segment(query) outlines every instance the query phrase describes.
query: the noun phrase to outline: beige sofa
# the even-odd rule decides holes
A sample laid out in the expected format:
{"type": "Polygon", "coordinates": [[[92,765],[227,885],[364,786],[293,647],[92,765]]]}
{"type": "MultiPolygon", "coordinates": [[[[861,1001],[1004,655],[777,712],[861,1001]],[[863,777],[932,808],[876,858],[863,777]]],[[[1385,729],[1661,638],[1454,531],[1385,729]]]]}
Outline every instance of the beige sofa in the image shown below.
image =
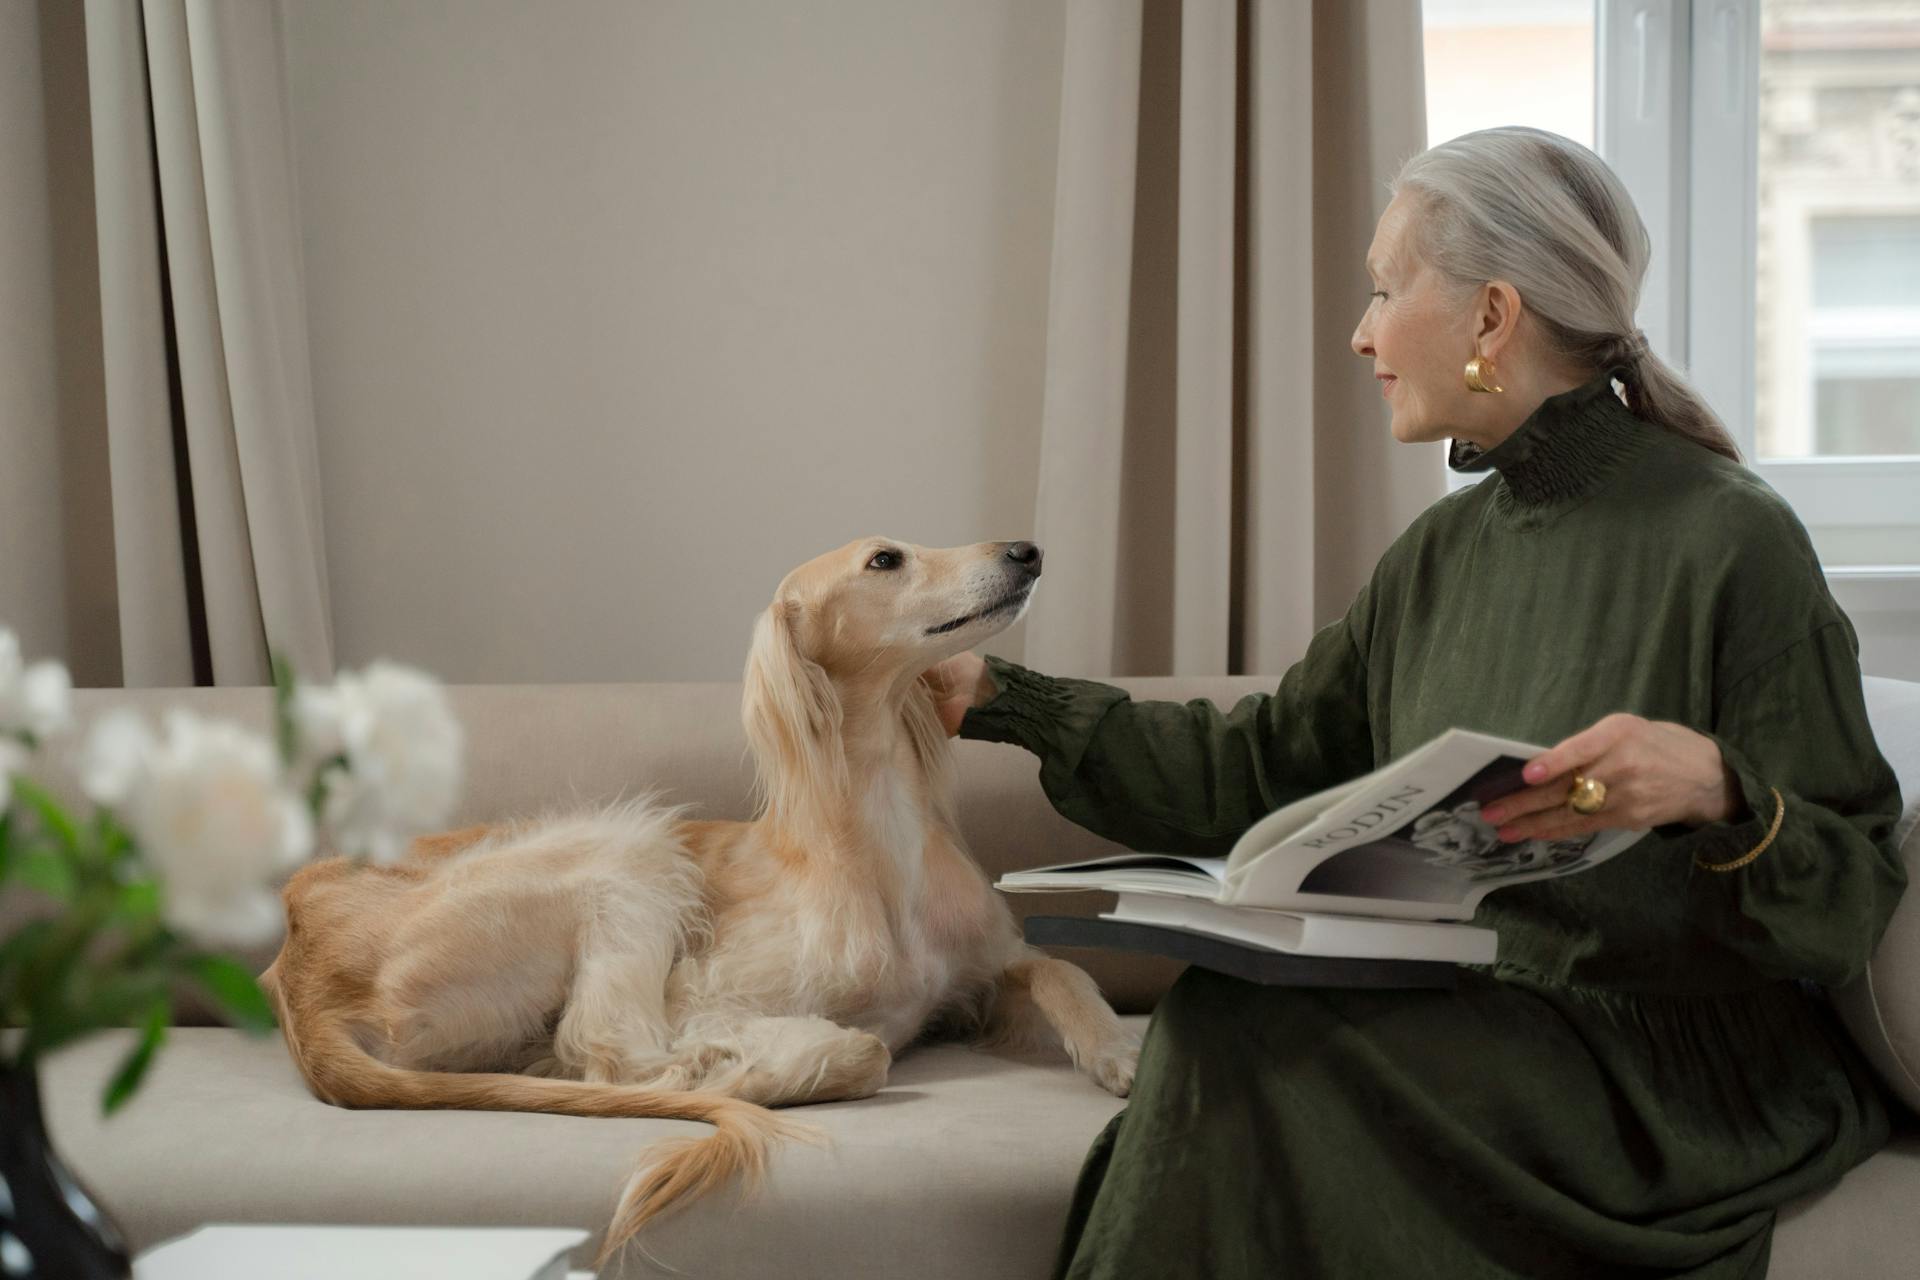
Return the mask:
{"type": "MultiPolygon", "coordinates": [[[[691,1121],[586,1119],[538,1114],[357,1112],[328,1107],[309,1096],[277,1037],[256,1040],[217,1025],[177,1026],[138,1096],[112,1120],[99,1116],[100,1087],[127,1045],[127,1033],[105,1033],[53,1057],[46,1072],[48,1122],[59,1147],[139,1249],[211,1221],[602,1225],[641,1148],[663,1136],[708,1131],[691,1121]]],[[[806,1109],[835,1136],[832,1150],[795,1146],[778,1152],[764,1194],[750,1203],[726,1192],[656,1224],[607,1276],[969,1279],[1048,1275],[1076,1173],[1093,1136],[1122,1104],[1058,1058],[1014,1059],[949,1044],[913,1047],[896,1060],[888,1087],[873,1098],[806,1109]]],[[[656,782],[715,816],[744,817],[750,770],[738,721],[738,683],[455,688],[452,696],[469,738],[464,821],[600,800],[656,782]]],[[[1783,1277],[1908,1277],[1920,1252],[1920,1127],[1906,1115],[1892,1145],[1831,1190],[1790,1207],[1779,1222],[1771,1275],[1783,1277]]],[[[989,873],[1115,848],[1055,814],[1037,784],[1035,759],[1013,746],[960,741],[961,812],[970,846],[989,873]]],[[[1850,1024],[1891,1083],[1920,1104],[1920,891],[1905,901],[1869,981],[1841,995],[1850,1024]]],[[[1868,680],[1874,726],[1908,796],[1905,857],[1920,879],[1920,684],[1868,680]]],[[[1062,949],[1091,972],[1137,1032],[1180,965],[1142,957],[1062,949]]],[[[265,689],[81,693],[82,716],[127,699],[152,707],[177,701],[266,727],[270,701],[265,689]]],[[[1224,706],[1274,678],[1120,679],[1139,698],[1208,698],[1224,706]]],[[[1097,910],[1101,894],[1045,899],[1046,912],[1097,910]]],[[[598,1236],[575,1256],[586,1267],[598,1236]]]]}

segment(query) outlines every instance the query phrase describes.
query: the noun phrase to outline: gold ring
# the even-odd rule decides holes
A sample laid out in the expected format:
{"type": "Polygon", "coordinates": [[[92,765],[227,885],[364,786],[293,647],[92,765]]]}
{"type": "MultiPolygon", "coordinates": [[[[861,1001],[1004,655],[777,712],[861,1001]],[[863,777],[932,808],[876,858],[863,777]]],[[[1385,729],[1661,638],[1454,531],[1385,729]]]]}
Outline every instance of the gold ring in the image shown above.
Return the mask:
{"type": "Polygon", "coordinates": [[[1583,815],[1590,815],[1599,811],[1605,803],[1606,786],[1597,780],[1584,777],[1576,772],[1566,803],[1569,808],[1583,815]]]}

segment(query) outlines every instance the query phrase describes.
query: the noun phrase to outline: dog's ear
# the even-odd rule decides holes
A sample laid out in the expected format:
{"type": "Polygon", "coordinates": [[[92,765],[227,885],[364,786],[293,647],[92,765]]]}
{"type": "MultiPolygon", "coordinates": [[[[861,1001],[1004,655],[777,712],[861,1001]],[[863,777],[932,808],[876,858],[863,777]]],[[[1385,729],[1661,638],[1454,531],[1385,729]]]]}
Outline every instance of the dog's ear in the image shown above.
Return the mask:
{"type": "Polygon", "coordinates": [[[828,672],[801,652],[796,634],[798,604],[778,599],[758,618],[745,670],[742,712],[745,732],[756,763],[756,814],[770,813],[793,822],[803,821],[812,798],[844,793],[848,788],[845,756],[841,735],[843,708],[828,672]]]}
{"type": "Polygon", "coordinates": [[[936,691],[924,671],[908,690],[902,706],[901,716],[908,735],[922,764],[935,810],[952,828],[957,829],[955,764],[948,736],[939,716],[936,691]]]}

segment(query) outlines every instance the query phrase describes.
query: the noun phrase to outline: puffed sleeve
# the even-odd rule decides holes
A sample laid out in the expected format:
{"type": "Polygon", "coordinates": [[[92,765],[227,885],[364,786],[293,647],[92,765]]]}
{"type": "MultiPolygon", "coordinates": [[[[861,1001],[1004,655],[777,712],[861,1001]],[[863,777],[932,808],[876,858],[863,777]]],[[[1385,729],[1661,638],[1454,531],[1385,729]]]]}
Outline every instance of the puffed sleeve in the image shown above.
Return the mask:
{"type": "Polygon", "coordinates": [[[1716,696],[1712,737],[1737,780],[1745,808],[1731,819],[1697,828],[1688,844],[1695,861],[1688,883],[1691,917],[1703,932],[1746,957],[1766,975],[1840,985],[1863,972],[1907,882],[1891,837],[1902,806],[1896,777],[1875,743],[1866,713],[1856,634],[1843,613],[1740,678],[1716,696]],[[1732,871],[1712,871],[1697,864],[1735,860],[1765,839],[1778,810],[1774,789],[1785,805],[1774,841],[1752,861],[1732,871]]]}
{"type": "Polygon", "coordinates": [[[1250,693],[1224,712],[1211,701],[1135,701],[1124,689],[1085,679],[1049,676],[989,654],[985,661],[999,692],[987,704],[969,710],[959,727],[961,737],[1016,743],[1040,758],[1040,784],[1055,808],[1069,820],[1133,849],[1201,856],[1222,856],[1251,823],[1279,806],[1370,771],[1375,767],[1368,717],[1367,669],[1363,648],[1370,608],[1370,583],[1343,618],[1320,629],[1274,693],[1250,693]]]}

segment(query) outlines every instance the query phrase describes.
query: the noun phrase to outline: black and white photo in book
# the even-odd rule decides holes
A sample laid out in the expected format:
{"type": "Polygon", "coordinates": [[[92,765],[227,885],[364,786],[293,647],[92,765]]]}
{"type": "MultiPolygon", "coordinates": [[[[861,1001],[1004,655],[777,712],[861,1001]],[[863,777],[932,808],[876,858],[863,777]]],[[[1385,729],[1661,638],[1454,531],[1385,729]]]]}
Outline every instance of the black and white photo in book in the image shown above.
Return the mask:
{"type": "Polygon", "coordinates": [[[1313,868],[1299,885],[1300,892],[1356,897],[1394,897],[1402,900],[1463,904],[1472,890],[1495,886],[1513,877],[1574,873],[1591,864],[1596,833],[1556,840],[1500,841],[1496,827],[1479,816],[1482,806],[1523,788],[1524,759],[1503,754],[1434,804],[1411,814],[1399,825],[1361,845],[1333,854],[1313,868]]]}
{"type": "Polygon", "coordinates": [[[1565,876],[1594,868],[1639,841],[1644,829],[1608,827],[1576,838],[1501,842],[1497,828],[1480,816],[1486,804],[1524,789],[1523,768],[1546,748],[1455,726],[1368,775],[1346,781],[1267,813],[1239,836],[1225,858],[1139,852],[1005,873],[995,885],[1014,892],[1091,888],[1184,895],[1232,907],[1429,921],[1468,922],[1486,894],[1516,883],[1565,876]]]}

